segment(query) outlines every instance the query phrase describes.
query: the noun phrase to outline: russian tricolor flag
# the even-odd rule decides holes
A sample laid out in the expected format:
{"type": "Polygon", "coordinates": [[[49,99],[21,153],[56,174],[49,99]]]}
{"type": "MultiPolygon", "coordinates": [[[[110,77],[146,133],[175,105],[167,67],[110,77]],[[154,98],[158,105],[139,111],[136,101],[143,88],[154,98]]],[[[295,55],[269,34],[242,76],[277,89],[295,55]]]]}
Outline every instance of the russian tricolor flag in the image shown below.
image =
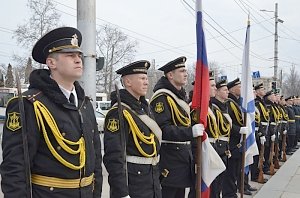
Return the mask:
{"type": "MultiPolygon", "coordinates": [[[[197,54],[196,71],[192,102],[192,109],[200,109],[200,113],[199,118],[200,122],[206,127],[207,123],[207,119],[208,109],[210,97],[209,92],[210,88],[209,81],[209,72],[207,59],[205,39],[203,28],[202,11],[202,0],[196,0],[196,26],[197,48],[197,54]]],[[[223,172],[226,168],[220,157],[211,145],[206,134],[202,137],[202,159],[201,163],[202,167],[201,197],[204,198],[209,197],[209,186],[218,175],[223,172]]]]}

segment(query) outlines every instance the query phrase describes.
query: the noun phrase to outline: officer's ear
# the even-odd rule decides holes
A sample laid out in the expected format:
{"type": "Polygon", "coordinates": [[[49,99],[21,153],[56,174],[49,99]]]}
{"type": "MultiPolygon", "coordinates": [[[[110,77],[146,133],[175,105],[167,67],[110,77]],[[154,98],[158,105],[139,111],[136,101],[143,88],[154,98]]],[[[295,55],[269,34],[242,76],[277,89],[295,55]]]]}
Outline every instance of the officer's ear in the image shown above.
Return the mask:
{"type": "Polygon", "coordinates": [[[165,74],[167,78],[167,79],[172,80],[174,76],[173,75],[173,71],[171,71],[165,74]]]}
{"type": "Polygon", "coordinates": [[[56,62],[56,60],[52,58],[49,58],[49,56],[46,60],[46,64],[50,70],[52,70],[56,68],[55,60],[56,62]]]}

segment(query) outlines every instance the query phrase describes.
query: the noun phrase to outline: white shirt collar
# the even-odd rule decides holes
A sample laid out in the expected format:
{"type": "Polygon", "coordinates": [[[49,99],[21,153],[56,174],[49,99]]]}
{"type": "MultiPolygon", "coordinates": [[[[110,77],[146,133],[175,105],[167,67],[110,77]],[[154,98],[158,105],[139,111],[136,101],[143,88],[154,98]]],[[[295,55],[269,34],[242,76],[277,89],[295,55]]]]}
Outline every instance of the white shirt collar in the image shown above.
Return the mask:
{"type": "Polygon", "coordinates": [[[72,92],[74,96],[74,98],[75,106],[78,107],[78,100],[76,90],[74,86],[72,90],[73,91],[70,91],[66,89],[60,85],[58,83],[58,85],[62,92],[69,101],[69,98],[72,92]]]}

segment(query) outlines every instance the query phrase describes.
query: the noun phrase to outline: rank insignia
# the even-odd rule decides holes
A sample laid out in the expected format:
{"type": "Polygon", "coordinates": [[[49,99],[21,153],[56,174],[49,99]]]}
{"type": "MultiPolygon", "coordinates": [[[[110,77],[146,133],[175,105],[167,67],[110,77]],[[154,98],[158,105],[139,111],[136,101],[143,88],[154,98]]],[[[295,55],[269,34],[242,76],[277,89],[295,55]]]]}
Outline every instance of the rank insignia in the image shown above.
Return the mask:
{"type": "Polygon", "coordinates": [[[119,120],[115,119],[109,119],[107,126],[107,129],[112,132],[115,132],[119,130],[119,120]]]}
{"type": "Polygon", "coordinates": [[[157,104],[156,102],[155,111],[155,112],[160,113],[164,111],[164,106],[162,102],[158,102],[157,104]]]}
{"type": "Polygon", "coordinates": [[[20,113],[14,112],[10,113],[8,113],[7,123],[6,124],[7,128],[11,130],[11,131],[15,131],[21,128],[20,119],[20,113]]]}

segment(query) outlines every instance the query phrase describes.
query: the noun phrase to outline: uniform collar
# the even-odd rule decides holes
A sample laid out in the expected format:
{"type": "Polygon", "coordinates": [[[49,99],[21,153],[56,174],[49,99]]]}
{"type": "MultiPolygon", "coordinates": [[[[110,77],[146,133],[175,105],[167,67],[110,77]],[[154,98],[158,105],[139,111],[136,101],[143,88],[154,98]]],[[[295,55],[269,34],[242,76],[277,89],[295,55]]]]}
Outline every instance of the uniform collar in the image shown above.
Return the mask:
{"type": "Polygon", "coordinates": [[[78,107],[78,100],[76,90],[74,86],[73,87],[72,91],[70,91],[66,89],[59,84],[58,85],[59,87],[62,92],[69,101],[69,99],[72,92],[74,96],[74,98],[75,106],[78,107]]]}

